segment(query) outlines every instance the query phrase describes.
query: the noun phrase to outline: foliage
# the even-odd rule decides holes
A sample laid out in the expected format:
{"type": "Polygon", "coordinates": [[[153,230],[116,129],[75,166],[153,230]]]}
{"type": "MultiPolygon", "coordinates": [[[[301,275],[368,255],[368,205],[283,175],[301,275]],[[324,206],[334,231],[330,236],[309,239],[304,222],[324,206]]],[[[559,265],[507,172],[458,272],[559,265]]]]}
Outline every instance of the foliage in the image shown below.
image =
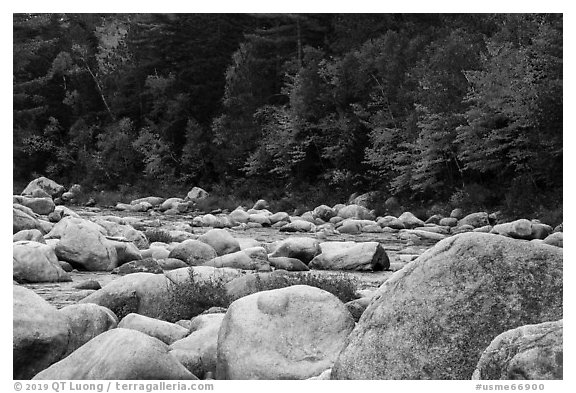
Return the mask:
{"type": "Polygon", "coordinates": [[[164,243],[169,244],[172,242],[172,237],[168,231],[160,229],[147,229],[144,233],[144,234],[150,243],[156,242],[160,242],[164,243]]]}
{"type": "Polygon", "coordinates": [[[555,209],[550,193],[561,193],[563,148],[563,16],[559,14],[53,14],[13,14],[13,176],[16,183],[28,181],[38,174],[111,191],[130,186],[143,192],[172,192],[199,184],[205,189],[219,188],[223,204],[265,197],[288,209],[319,203],[340,202],[353,192],[377,191],[400,198],[406,206],[441,201],[514,210],[555,209]],[[470,190],[477,186],[489,191],[478,193],[470,190]]]}

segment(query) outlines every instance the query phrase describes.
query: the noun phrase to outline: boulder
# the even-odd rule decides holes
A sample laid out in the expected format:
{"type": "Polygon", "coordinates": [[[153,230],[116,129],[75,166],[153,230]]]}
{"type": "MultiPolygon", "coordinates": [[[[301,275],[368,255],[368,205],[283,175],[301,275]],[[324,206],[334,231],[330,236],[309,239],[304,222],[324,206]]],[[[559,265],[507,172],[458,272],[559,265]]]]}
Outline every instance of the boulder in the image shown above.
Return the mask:
{"type": "Polygon", "coordinates": [[[164,212],[168,210],[173,209],[177,210],[179,205],[184,202],[184,200],[180,198],[173,197],[173,198],[166,199],[160,206],[160,210],[164,212]]]}
{"type": "Polygon", "coordinates": [[[431,216],[425,221],[425,224],[432,224],[439,225],[441,219],[445,217],[439,214],[435,214],[431,216]]]}
{"type": "Polygon", "coordinates": [[[187,336],[189,331],[185,328],[176,324],[145,316],[134,313],[130,313],[121,320],[118,325],[119,328],[123,328],[136,330],[156,338],[169,345],[187,336]]]}
{"type": "Polygon", "coordinates": [[[232,222],[236,224],[241,223],[246,223],[248,222],[250,218],[250,214],[249,214],[241,208],[237,208],[229,214],[229,217],[232,222]]]}
{"type": "Polygon", "coordinates": [[[484,212],[475,212],[477,213],[472,213],[458,220],[458,226],[470,225],[475,228],[484,227],[482,226],[490,225],[488,213],[484,212]]]}
{"type": "Polygon", "coordinates": [[[13,244],[13,279],[20,283],[56,282],[69,281],[73,281],[68,273],[63,270],[59,264],[58,260],[53,248],[45,244],[32,241],[18,241],[13,244]]]}
{"type": "Polygon", "coordinates": [[[263,199],[259,199],[254,205],[252,208],[252,209],[257,210],[268,209],[269,205],[267,201],[263,199]]]}
{"type": "Polygon", "coordinates": [[[405,228],[410,228],[421,227],[425,225],[425,223],[414,215],[413,213],[409,212],[404,212],[397,218],[404,224],[405,228]]]}
{"type": "Polygon", "coordinates": [[[263,226],[270,226],[271,222],[269,218],[270,216],[266,214],[262,213],[258,213],[256,214],[250,214],[248,222],[250,223],[254,223],[259,224],[263,226]]]}
{"type": "Polygon", "coordinates": [[[469,379],[482,353],[495,336],[509,329],[531,323],[538,323],[562,318],[562,297],[563,287],[562,250],[551,246],[533,244],[486,233],[466,233],[442,240],[415,260],[396,272],[380,287],[351,335],[332,370],[332,379],[469,379]]]}
{"type": "Polygon", "coordinates": [[[141,255],[143,259],[150,258],[157,259],[162,259],[169,258],[170,251],[167,248],[159,246],[153,246],[146,250],[141,250],[141,255]]]}
{"type": "MultiPolygon", "coordinates": [[[[141,272],[146,272],[156,274],[163,274],[163,269],[155,259],[151,258],[145,258],[147,259],[136,260],[126,263],[112,270],[111,274],[116,274],[123,275],[141,272]]],[[[187,266],[183,261],[182,263],[187,266]]]]}
{"type": "Polygon", "coordinates": [[[40,177],[31,181],[27,186],[21,193],[23,195],[33,195],[34,191],[38,189],[43,191],[53,198],[58,197],[65,191],[65,187],[57,183],[52,180],[45,177],[40,177]]]}
{"type": "Polygon", "coordinates": [[[308,221],[302,220],[296,220],[282,226],[279,230],[281,232],[309,232],[314,231],[316,225],[308,221]]]}
{"type": "Polygon", "coordinates": [[[14,195],[13,198],[13,203],[22,205],[31,209],[34,213],[42,215],[47,215],[54,211],[55,205],[53,201],[50,197],[44,198],[34,198],[22,196],[14,195]]]}
{"type": "Polygon", "coordinates": [[[323,220],[324,221],[328,221],[332,218],[336,216],[336,213],[334,209],[326,205],[320,205],[313,210],[313,214],[314,218],[319,218],[323,220]]]}
{"type": "Polygon", "coordinates": [[[185,262],[190,266],[197,266],[202,265],[206,262],[217,257],[217,254],[213,247],[199,240],[190,239],[184,241],[176,246],[173,250],[170,251],[169,258],[174,258],[179,259],[185,262]]]}
{"type": "Polygon", "coordinates": [[[457,220],[464,218],[464,211],[460,208],[456,208],[452,210],[450,214],[450,218],[454,218],[457,220]]]}
{"type": "Polygon", "coordinates": [[[454,217],[446,217],[448,218],[443,218],[439,221],[439,225],[443,226],[454,227],[458,225],[458,219],[454,217]]]}
{"type": "Polygon", "coordinates": [[[96,290],[101,289],[101,285],[98,281],[90,279],[79,282],[72,287],[76,289],[81,289],[86,290],[84,289],[92,290],[96,290]]]}
{"type": "Polygon", "coordinates": [[[563,248],[563,232],[555,232],[550,235],[546,237],[543,241],[546,244],[563,248]]]}
{"type": "Polygon", "coordinates": [[[56,256],[60,259],[80,266],[84,269],[91,271],[109,271],[118,266],[118,256],[116,248],[112,242],[107,239],[98,229],[93,227],[98,225],[88,221],[72,218],[65,218],[58,223],[48,235],[58,233],[60,230],[59,226],[66,221],[69,221],[64,228],[59,241],[55,248],[56,256]]]}
{"type": "Polygon", "coordinates": [[[23,230],[31,230],[36,229],[40,231],[41,233],[45,233],[42,226],[37,218],[28,214],[22,210],[15,207],[13,209],[13,233],[19,232],[23,230]]]}
{"type": "Polygon", "coordinates": [[[537,222],[532,222],[526,219],[520,219],[512,222],[499,224],[495,225],[492,229],[491,233],[499,234],[501,235],[519,239],[524,239],[528,240],[535,239],[544,239],[552,232],[552,228],[548,225],[537,222]]]}
{"type": "Polygon", "coordinates": [[[118,324],[118,320],[115,314],[110,310],[104,307],[94,304],[74,304],[62,308],[58,312],[66,317],[70,331],[70,334],[65,357],[98,335],[112,329],[116,328],[118,324]]]}
{"type": "Polygon", "coordinates": [[[338,210],[338,216],[345,219],[347,218],[364,219],[370,220],[374,219],[374,214],[365,207],[359,205],[351,204],[353,205],[344,206],[338,210]]]}
{"type": "Polygon", "coordinates": [[[196,239],[205,243],[212,247],[216,252],[217,256],[221,256],[223,255],[240,251],[240,245],[238,241],[226,230],[222,229],[212,229],[200,236],[196,239]]]}
{"type": "Polygon", "coordinates": [[[309,267],[300,260],[295,258],[283,257],[270,257],[269,260],[270,265],[277,269],[282,269],[288,271],[308,271],[309,267]]]}
{"type": "Polygon", "coordinates": [[[268,257],[289,257],[298,259],[307,264],[320,252],[319,243],[316,239],[304,237],[292,237],[276,243],[274,251],[268,257]]]}
{"type": "Polygon", "coordinates": [[[208,192],[203,189],[199,187],[193,187],[187,194],[185,198],[185,201],[193,201],[202,200],[208,198],[209,194],[208,192]]]}
{"type": "Polygon", "coordinates": [[[28,229],[26,230],[22,230],[18,232],[13,235],[13,242],[24,241],[32,241],[45,244],[45,241],[42,233],[37,229],[28,229]]]}
{"type": "Polygon", "coordinates": [[[31,379],[36,374],[62,358],[66,353],[70,335],[69,323],[65,315],[60,312],[31,290],[14,284],[13,292],[13,378],[17,380],[31,379]]]}
{"type": "Polygon", "coordinates": [[[224,316],[223,312],[218,314],[210,314],[200,315],[192,319],[190,326],[191,333],[186,337],[177,341],[170,345],[170,354],[172,355],[192,373],[200,377],[204,377],[209,372],[215,374],[216,370],[217,356],[217,347],[218,335],[224,316]]]}
{"type": "Polygon", "coordinates": [[[312,377],[331,367],[343,346],[346,337],[354,328],[354,321],[342,302],[330,293],[314,287],[297,285],[290,287],[256,293],[237,300],[230,305],[222,323],[218,338],[216,375],[218,379],[304,379],[312,377]]]}
{"type": "Polygon", "coordinates": [[[331,270],[379,271],[386,269],[390,266],[390,261],[385,251],[378,242],[363,242],[359,243],[353,242],[324,242],[319,245],[321,253],[311,260],[308,266],[312,269],[331,270]]]}
{"type": "Polygon", "coordinates": [[[288,213],[284,212],[278,212],[273,214],[268,217],[269,220],[272,225],[282,222],[289,222],[290,220],[288,213]]]}
{"type": "Polygon", "coordinates": [[[54,212],[60,215],[62,217],[60,218],[68,217],[81,218],[78,214],[66,206],[61,205],[55,207],[54,212]]]}
{"type": "Polygon", "coordinates": [[[174,357],[169,354],[169,347],[159,340],[138,331],[130,329],[116,328],[101,334],[88,342],[64,359],[48,368],[35,376],[34,380],[162,380],[166,379],[183,380],[198,379],[183,367],[174,357]]]}
{"type": "Polygon", "coordinates": [[[352,234],[359,234],[362,230],[362,225],[357,221],[359,220],[344,220],[343,222],[342,220],[342,225],[338,226],[337,229],[339,233],[352,234]]]}
{"type": "Polygon", "coordinates": [[[394,229],[405,229],[406,227],[403,221],[393,216],[386,216],[379,219],[378,218],[377,224],[384,228],[384,227],[388,227],[394,229]]]}
{"type": "Polygon", "coordinates": [[[247,250],[243,250],[217,257],[204,263],[204,266],[210,266],[218,268],[231,268],[247,270],[259,270],[268,265],[267,259],[253,258],[245,251],[247,250]]]}
{"type": "Polygon", "coordinates": [[[472,376],[472,380],[563,380],[563,320],[523,326],[509,330],[497,336],[483,353],[472,376]]]}
{"type": "Polygon", "coordinates": [[[120,265],[129,262],[143,259],[140,250],[135,246],[133,242],[126,240],[122,238],[118,238],[106,237],[109,243],[116,249],[117,259],[117,264],[120,265]]]}

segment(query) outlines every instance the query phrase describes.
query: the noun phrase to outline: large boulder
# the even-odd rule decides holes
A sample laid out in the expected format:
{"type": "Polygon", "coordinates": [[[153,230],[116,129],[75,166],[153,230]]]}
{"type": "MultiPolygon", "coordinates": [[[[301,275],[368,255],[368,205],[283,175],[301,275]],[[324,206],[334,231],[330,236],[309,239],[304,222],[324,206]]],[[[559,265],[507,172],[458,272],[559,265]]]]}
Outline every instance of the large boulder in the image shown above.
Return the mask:
{"type": "Polygon", "coordinates": [[[183,367],[174,357],[169,354],[169,347],[159,340],[138,331],[130,329],[116,328],[101,334],[88,342],[64,359],[36,375],[35,380],[158,380],[170,379],[183,380],[198,379],[183,367]]]}
{"type": "Polygon", "coordinates": [[[321,253],[311,260],[308,266],[313,269],[332,270],[378,271],[386,269],[390,266],[390,261],[385,251],[378,242],[363,242],[359,243],[353,242],[325,242],[320,244],[321,253]]]}
{"type": "Polygon", "coordinates": [[[13,285],[13,379],[30,379],[39,372],[62,358],[66,353],[69,341],[70,331],[67,318],[33,291],[20,286],[13,285]]]}
{"type": "Polygon", "coordinates": [[[213,247],[199,240],[191,239],[184,241],[176,246],[175,248],[170,251],[169,258],[174,258],[179,259],[185,262],[190,266],[197,266],[202,265],[206,262],[217,257],[217,254],[213,247]]]}
{"type": "Polygon", "coordinates": [[[18,241],[13,244],[13,279],[20,283],[56,282],[67,281],[72,281],[71,277],[61,267],[53,247],[40,243],[32,241],[18,241]]]}
{"type": "Polygon", "coordinates": [[[338,216],[345,219],[348,218],[372,220],[374,217],[373,213],[365,207],[363,206],[353,204],[345,206],[338,210],[338,216]]]}
{"type": "Polygon", "coordinates": [[[256,293],[237,300],[230,305],[222,323],[218,337],[217,362],[217,379],[304,379],[312,377],[331,367],[343,346],[346,337],[354,328],[354,321],[342,302],[333,295],[318,288],[298,285],[285,288],[256,293]]]}
{"type": "Polygon", "coordinates": [[[443,240],[397,272],[380,287],[349,338],[332,371],[333,379],[469,379],[482,353],[495,336],[509,329],[528,324],[538,323],[562,318],[563,264],[562,250],[552,246],[535,244],[486,233],[466,233],[443,240]]]}
{"type": "Polygon", "coordinates": [[[240,245],[238,241],[225,229],[212,229],[200,236],[196,239],[207,244],[213,248],[218,256],[240,251],[240,245]]]}
{"type": "Polygon", "coordinates": [[[32,196],[35,190],[42,190],[53,198],[58,197],[65,191],[65,187],[57,183],[52,180],[45,177],[39,177],[39,178],[32,180],[22,192],[21,195],[28,195],[32,196]]]}
{"type": "Polygon", "coordinates": [[[187,336],[189,332],[186,328],[172,323],[149,317],[134,313],[130,313],[121,320],[118,325],[119,328],[123,328],[136,330],[156,338],[169,345],[187,336]]]}
{"type": "Polygon", "coordinates": [[[71,218],[65,218],[59,222],[48,235],[59,233],[60,239],[55,248],[55,252],[59,259],[77,265],[86,270],[93,271],[109,271],[117,267],[119,262],[116,248],[113,243],[108,240],[97,227],[99,226],[86,220],[71,218]],[[67,222],[61,233],[60,232],[60,226],[65,222],[67,222]]]}
{"type": "Polygon", "coordinates": [[[268,257],[289,257],[298,259],[307,264],[320,252],[319,243],[316,239],[305,237],[291,237],[276,243],[275,246],[275,250],[268,257]]]}
{"type": "Polygon", "coordinates": [[[509,380],[563,380],[563,320],[553,322],[546,322],[539,324],[522,326],[505,332],[497,336],[483,353],[472,376],[476,380],[496,380],[500,379],[509,380]]]}
{"type": "Polygon", "coordinates": [[[176,358],[192,373],[200,378],[205,377],[208,372],[215,374],[217,361],[217,347],[218,335],[225,313],[217,313],[215,314],[206,314],[200,315],[192,319],[191,324],[191,333],[186,337],[177,341],[170,345],[170,354],[176,358]]]}
{"type": "Polygon", "coordinates": [[[13,203],[22,205],[31,209],[34,213],[42,215],[47,215],[54,211],[55,205],[53,201],[50,197],[44,198],[34,198],[23,196],[13,195],[13,203]]]}
{"type": "Polygon", "coordinates": [[[70,335],[66,352],[66,356],[89,341],[93,338],[106,331],[116,328],[118,324],[118,320],[115,314],[110,310],[104,307],[94,304],[74,304],[62,308],[58,312],[66,317],[70,331],[70,335]]]}

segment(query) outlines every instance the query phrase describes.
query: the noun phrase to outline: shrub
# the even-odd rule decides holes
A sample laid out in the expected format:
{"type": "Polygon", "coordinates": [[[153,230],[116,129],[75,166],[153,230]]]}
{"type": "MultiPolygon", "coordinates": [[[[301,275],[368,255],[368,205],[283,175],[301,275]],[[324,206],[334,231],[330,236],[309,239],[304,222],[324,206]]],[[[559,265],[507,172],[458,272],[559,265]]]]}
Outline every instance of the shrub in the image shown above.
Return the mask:
{"type": "Polygon", "coordinates": [[[171,243],[173,239],[169,232],[165,230],[161,229],[147,229],[144,234],[150,243],[157,242],[167,243],[171,243]]]}
{"type": "Polygon", "coordinates": [[[167,321],[174,322],[183,319],[189,319],[212,307],[227,307],[230,303],[226,290],[224,281],[212,277],[208,280],[196,278],[196,274],[192,268],[188,268],[189,279],[181,283],[170,282],[169,293],[170,300],[169,304],[171,305],[169,309],[162,310],[163,319],[167,321]]]}

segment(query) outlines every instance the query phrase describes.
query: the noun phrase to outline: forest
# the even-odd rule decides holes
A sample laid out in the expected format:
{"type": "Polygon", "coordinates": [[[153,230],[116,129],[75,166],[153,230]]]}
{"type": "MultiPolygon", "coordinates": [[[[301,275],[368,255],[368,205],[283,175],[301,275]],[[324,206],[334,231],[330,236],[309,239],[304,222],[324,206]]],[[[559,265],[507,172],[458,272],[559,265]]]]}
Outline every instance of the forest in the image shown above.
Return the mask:
{"type": "Polygon", "coordinates": [[[472,209],[500,209],[510,215],[561,216],[563,180],[563,14],[13,14],[13,182],[15,190],[41,174],[64,184],[78,183],[91,192],[112,191],[168,196],[197,185],[212,193],[247,199],[265,198],[283,204],[283,209],[347,201],[350,194],[374,191],[381,203],[392,195],[407,206],[466,207],[472,209]]]}

